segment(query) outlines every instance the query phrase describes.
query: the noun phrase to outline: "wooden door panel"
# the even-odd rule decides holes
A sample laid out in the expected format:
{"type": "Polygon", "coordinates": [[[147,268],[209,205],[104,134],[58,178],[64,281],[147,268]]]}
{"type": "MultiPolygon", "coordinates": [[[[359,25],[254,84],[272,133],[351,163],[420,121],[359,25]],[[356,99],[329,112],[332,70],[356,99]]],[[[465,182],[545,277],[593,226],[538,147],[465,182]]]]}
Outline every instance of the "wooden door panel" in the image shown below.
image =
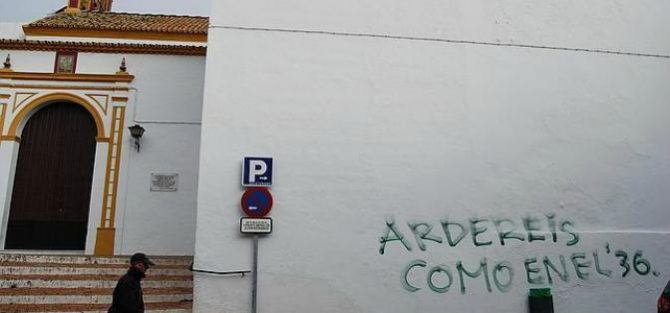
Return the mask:
{"type": "Polygon", "coordinates": [[[6,249],[84,249],[88,218],[95,150],[96,125],[89,113],[78,105],[70,103],[52,103],[35,113],[28,121],[22,133],[11,203],[6,245],[6,249]]]}

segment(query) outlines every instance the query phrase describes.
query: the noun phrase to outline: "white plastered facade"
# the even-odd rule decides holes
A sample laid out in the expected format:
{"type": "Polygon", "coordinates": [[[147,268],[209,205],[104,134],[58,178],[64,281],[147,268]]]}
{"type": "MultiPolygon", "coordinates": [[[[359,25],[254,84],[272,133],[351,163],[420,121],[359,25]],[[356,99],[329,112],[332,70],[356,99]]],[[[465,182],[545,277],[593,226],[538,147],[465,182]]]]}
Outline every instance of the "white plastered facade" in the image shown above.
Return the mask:
{"type": "MultiPolygon", "coordinates": [[[[274,157],[274,233],[259,240],[258,312],[526,312],[529,288],[552,288],[556,312],[653,312],[660,291],[670,276],[668,233],[670,173],[668,124],[670,93],[670,44],[665,14],[669,2],[446,1],[410,2],[396,1],[215,1],[209,38],[200,167],[195,265],[199,269],[224,272],[252,269],[252,239],[239,234],[240,168],[243,156],[274,157]],[[469,233],[453,246],[448,243],[442,222],[460,223],[469,233]],[[515,226],[522,239],[501,241],[495,222],[507,219],[503,227],[515,226]],[[545,257],[558,269],[564,258],[568,275],[564,280],[544,264],[545,257]],[[485,261],[487,275],[471,278],[457,267],[473,272],[485,261]],[[453,278],[438,269],[442,264],[453,278]]],[[[249,312],[252,304],[252,276],[195,274],[194,312],[249,312]]]]}

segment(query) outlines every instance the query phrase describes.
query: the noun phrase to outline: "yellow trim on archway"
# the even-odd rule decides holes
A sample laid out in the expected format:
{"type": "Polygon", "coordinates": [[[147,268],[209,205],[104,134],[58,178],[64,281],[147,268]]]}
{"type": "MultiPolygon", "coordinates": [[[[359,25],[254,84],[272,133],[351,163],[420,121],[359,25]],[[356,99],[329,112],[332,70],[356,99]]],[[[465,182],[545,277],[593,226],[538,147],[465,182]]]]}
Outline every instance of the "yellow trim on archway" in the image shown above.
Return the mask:
{"type": "Polygon", "coordinates": [[[100,226],[97,230],[97,234],[94,252],[95,256],[111,256],[114,252],[116,210],[120,168],[121,155],[123,143],[123,135],[125,116],[125,107],[121,106],[113,106],[111,115],[112,119],[110,129],[110,133],[108,149],[107,164],[105,175],[105,180],[103,198],[103,204],[101,214],[100,226]]]}
{"type": "Polygon", "coordinates": [[[3,141],[4,137],[2,134],[4,130],[5,117],[6,113],[6,109],[8,105],[9,104],[4,103],[0,103],[0,143],[3,141]]]}
{"type": "Polygon", "coordinates": [[[105,133],[103,119],[97,111],[94,106],[89,103],[85,98],[74,94],[64,93],[51,93],[36,98],[22,108],[15,116],[10,125],[7,136],[12,137],[17,137],[17,131],[20,125],[29,114],[41,106],[54,101],[68,101],[80,105],[90,113],[95,122],[97,130],[96,138],[105,138],[105,133]]]}

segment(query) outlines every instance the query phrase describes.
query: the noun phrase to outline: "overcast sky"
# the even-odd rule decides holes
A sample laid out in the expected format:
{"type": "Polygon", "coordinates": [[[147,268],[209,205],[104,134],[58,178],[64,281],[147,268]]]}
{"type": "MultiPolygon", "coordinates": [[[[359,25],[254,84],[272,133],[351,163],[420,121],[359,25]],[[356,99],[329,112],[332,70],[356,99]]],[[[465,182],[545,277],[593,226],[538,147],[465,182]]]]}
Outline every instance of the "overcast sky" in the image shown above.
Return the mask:
{"type": "MultiPolygon", "coordinates": [[[[112,10],[116,12],[132,12],[145,13],[168,14],[186,15],[209,16],[210,8],[210,0],[114,0],[112,10]]],[[[0,22],[27,22],[38,19],[66,5],[68,0],[22,0],[18,1],[6,0],[0,0],[0,22]]]]}

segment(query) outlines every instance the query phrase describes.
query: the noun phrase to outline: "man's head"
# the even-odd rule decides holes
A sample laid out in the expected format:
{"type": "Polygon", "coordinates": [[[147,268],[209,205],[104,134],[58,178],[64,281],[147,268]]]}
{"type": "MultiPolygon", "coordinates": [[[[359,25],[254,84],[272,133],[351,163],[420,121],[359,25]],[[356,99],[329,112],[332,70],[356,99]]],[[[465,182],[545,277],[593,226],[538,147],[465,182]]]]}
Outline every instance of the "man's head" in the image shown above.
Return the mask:
{"type": "Polygon", "coordinates": [[[132,267],[144,273],[150,266],[154,266],[155,264],[143,253],[135,253],[135,254],[131,256],[130,260],[131,266],[132,267]]]}

